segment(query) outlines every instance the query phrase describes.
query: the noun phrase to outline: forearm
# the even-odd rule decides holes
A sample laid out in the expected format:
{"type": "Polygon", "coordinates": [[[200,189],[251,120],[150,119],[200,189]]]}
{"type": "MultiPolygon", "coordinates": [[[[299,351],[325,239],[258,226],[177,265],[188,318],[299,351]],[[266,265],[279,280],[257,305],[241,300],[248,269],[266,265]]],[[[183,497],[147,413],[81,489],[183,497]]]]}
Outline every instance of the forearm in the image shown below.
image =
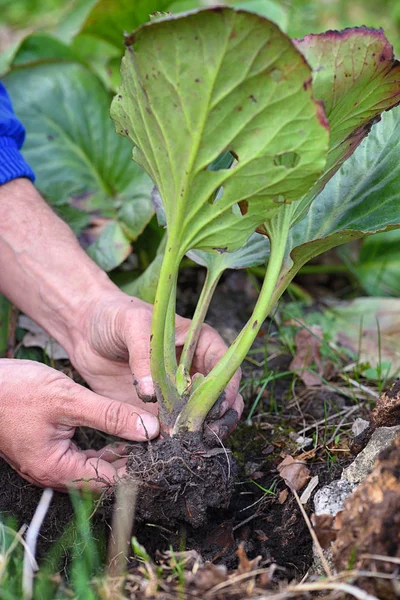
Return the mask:
{"type": "Polygon", "coordinates": [[[116,289],[107,276],[86,254],[80,247],[70,229],[47,205],[28,179],[16,179],[0,187],[0,291],[22,310],[42,326],[68,350],[79,335],[86,310],[105,290],[116,289]]]}

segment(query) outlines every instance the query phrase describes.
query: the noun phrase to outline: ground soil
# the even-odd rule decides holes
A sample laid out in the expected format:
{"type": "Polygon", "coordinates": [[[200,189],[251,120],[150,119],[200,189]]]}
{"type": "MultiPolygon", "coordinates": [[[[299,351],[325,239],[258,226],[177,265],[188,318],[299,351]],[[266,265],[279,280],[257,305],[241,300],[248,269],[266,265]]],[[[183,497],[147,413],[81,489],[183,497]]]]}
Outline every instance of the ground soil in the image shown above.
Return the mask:
{"type": "MultiPolygon", "coordinates": [[[[284,456],[301,452],[290,433],[341,412],[349,400],[326,386],[305,390],[301,383],[293,387],[293,377],[276,380],[260,398],[256,417],[250,422],[243,421],[226,443],[235,458],[237,467],[229,460],[229,469],[225,452],[208,455],[209,450],[187,439],[178,448],[170,441],[137,445],[129,461],[129,469],[133,477],[146,465],[141,487],[152,493],[153,502],[139,501],[133,532],[153,557],[171,548],[197,551],[203,558],[233,569],[238,565],[238,549],[241,544],[249,559],[259,556],[262,567],[274,563],[279,566],[275,576],[286,580],[299,579],[310,569],[313,559],[311,537],[294,497],[288,490],[277,469],[284,456]],[[165,495],[178,498],[174,514],[165,511],[165,495]],[[209,477],[208,484],[203,488],[203,480],[209,477]],[[237,472],[234,486],[231,478],[237,472]]],[[[235,273],[223,280],[211,307],[208,320],[230,344],[247,319],[256,295],[247,278],[242,273],[235,273]]],[[[42,491],[21,479],[4,461],[0,460],[0,513],[14,518],[17,524],[29,523],[40,498],[42,491]]],[[[277,372],[286,371],[292,357],[287,353],[273,353],[269,362],[265,363],[265,339],[267,331],[274,330],[270,323],[265,323],[255,344],[260,353],[253,355],[254,361],[245,363],[243,371],[247,397],[247,414],[258,391],[251,383],[272,368],[277,372]]],[[[44,556],[49,548],[73,521],[73,509],[67,496],[56,492],[40,533],[37,556],[44,556]]],[[[318,475],[320,485],[337,478],[350,455],[339,453],[330,457],[318,452],[308,464],[311,476],[318,475]]],[[[199,271],[189,271],[182,274],[184,294],[179,299],[178,311],[190,317],[201,283],[199,271]]],[[[110,524],[110,507],[99,507],[91,519],[97,532],[108,535],[110,524]]],[[[81,429],[78,442],[83,447],[104,447],[104,435],[81,429]]],[[[312,512],[312,495],[305,507],[308,512],[312,512]]]]}

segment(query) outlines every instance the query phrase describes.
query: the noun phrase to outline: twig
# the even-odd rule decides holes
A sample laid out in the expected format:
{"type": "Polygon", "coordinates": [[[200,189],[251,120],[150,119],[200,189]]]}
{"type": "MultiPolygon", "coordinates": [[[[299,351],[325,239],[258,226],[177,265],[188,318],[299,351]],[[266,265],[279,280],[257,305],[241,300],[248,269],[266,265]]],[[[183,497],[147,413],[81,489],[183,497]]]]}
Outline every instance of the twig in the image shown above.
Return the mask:
{"type": "Polygon", "coordinates": [[[204,596],[204,598],[209,598],[213,596],[222,589],[226,588],[245,580],[250,578],[259,575],[271,572],[271,564],[268,568],[264,568],[256,569],[247,573],[244,573],[234,576],[231,578],[216,585],[207,592],[204,596]]]}
{"type": "Polygon", "coordinates": [[[295,498],[300,509],[308,529],[313,540],[318,554],[320,558],[321,562],[327,576],[332,578],[332,573],[316,534],[307,514],[305,510],[295,489],[291,488],[291,490],[295,498]]]}
{"type": "Polygon", "coordinates": [[[22,585],[23,595],[26,600],[30,600],[33,596],[33,586],[34,572],[38,567],[32,563],[32,557],[35,557],[37,539],[40,529],[48,511],[53,495],[53,490],[49,488],[46,488],[43,493],[35,512],[27,532],[23,564],[23,568],[22,585]]]}
{"type": "Polygon", "coordinates": [[[330,590],[343,592],[351,595],[359,600],[380,600],[375,596],[370,594],[351,584],[326,581],[322,581],[314,583],[302,584],[293,586],[289,586],[281,593],[259,597],[258,600],[283,600],[286,598],[292,597],[292,594],[303,594],[304,592],[321,591],[330,590]]]}
{"type": "Polygon", "coordinates": [[[379,399],[379,394],[370,388],[364,385],[357,382],[357,381],[342,374],[338,375],[345,381],[354,387],[357,388],[366,393],[375,399],[379,399]]]}
{"type": "Polygon", "coordinates": [[[316,426],[325,424],[325,423],[343,415],[348,416],[354,412],[361,409],[365,405],[362,403],[351,407],[348,407],[339,412],[332,415],[330,417],[324,418],[316,422],[297,432],[297,435],[301,435],[308,431],[312,429],[316,426]]]}
{"type": "MultiPolygon", "coordinates": [[[[259,515],[257,512],[255,513],[241,522],[235,526],[233,527],[232,532],[236,531],[238,529],[259,516],[259,515]]],[[[264,496],[263,497],[264,499],[264,496]]]]}
{"type": "Polygon", "coordinates": [[[360,556],[360,559],[367,559],[381,561],[387,562],[400,565],[400,558],[375,554],[364,554],[360,556]]]}
{"type": "Polygon", "coordinates": [[[127,552],[130,542],[136,507],[138,492],[138,485],[132,480],[121,480],[117,486],[115,507],[113,512],[112,521],[111,532],[108,549],[108,563],[107,574],[112,577],[117,577],[122,575],[126,569],[127,561],[127,552]]]}

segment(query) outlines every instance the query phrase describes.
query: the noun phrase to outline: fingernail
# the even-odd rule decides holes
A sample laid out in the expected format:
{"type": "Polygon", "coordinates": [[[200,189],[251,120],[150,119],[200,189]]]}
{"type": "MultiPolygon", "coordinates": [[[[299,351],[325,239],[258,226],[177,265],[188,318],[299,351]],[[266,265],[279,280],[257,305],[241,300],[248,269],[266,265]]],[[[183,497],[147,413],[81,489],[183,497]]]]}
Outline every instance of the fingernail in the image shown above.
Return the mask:
{"type": "Polygon", "coordinates": [[[154,438],[159,432],[159,422],[157,418],[149,414],[142,414],[138,419],[137,425],[137,429],[140,434],[145,438],[154,438]]]}
{"type": "Polygon", "coordinates": [[[226,412],[229,408],[229,402],[225,400],[225,401],[222,402],[220,406],[220,417],[222,417],[226,412]]]}
{"type": "Polygon", "coordinates": [[[145,402],[154,402],[156,401],[154,385],[153,381],[151,376],[145,376],[137,381],[135,379],[134,383],[138,396],[145,402]]]}

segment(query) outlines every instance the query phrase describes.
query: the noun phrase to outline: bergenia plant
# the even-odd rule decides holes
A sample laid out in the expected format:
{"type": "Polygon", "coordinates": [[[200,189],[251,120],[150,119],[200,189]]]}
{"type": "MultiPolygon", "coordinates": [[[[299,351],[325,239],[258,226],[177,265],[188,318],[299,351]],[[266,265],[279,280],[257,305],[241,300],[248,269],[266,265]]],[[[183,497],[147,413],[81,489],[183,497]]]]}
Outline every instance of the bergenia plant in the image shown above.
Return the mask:
{"type": "Polygon", "coordinates": [[[275,24],[255,14],[223,7],[161,18],[143,26],[127,38],[127,49],[122,64],[122,84],[110,110],[118,132],[133,141],[133,159],[148,172],[158,191],[158,213],[166,228],[166,242],[155,300],[151,344],[151,373],[155,383],[163,433],[177,435],[184,431],[201,431],[207,415],[247,354],[265,318],[303,263],[327,249],[356,238],[400,225],[400,217],[391,207],[376,211],[363,211],[363,198],[356,194],[334,197],[321,191],[360,143],[383,112],[400,102],[400,68],[382,31],[361,28],[310,36],[292,42],[275,24]],[[191,365],[201,326],[217,282],[225,268],[239,268],[267,261],[266,275],[253,314],[226,353],[207,376],[192,378],[191,365]],[[186,254],[207,268],[207,277],[179,363],[175,351],[175,304],[179,266],[186,254]]]}

